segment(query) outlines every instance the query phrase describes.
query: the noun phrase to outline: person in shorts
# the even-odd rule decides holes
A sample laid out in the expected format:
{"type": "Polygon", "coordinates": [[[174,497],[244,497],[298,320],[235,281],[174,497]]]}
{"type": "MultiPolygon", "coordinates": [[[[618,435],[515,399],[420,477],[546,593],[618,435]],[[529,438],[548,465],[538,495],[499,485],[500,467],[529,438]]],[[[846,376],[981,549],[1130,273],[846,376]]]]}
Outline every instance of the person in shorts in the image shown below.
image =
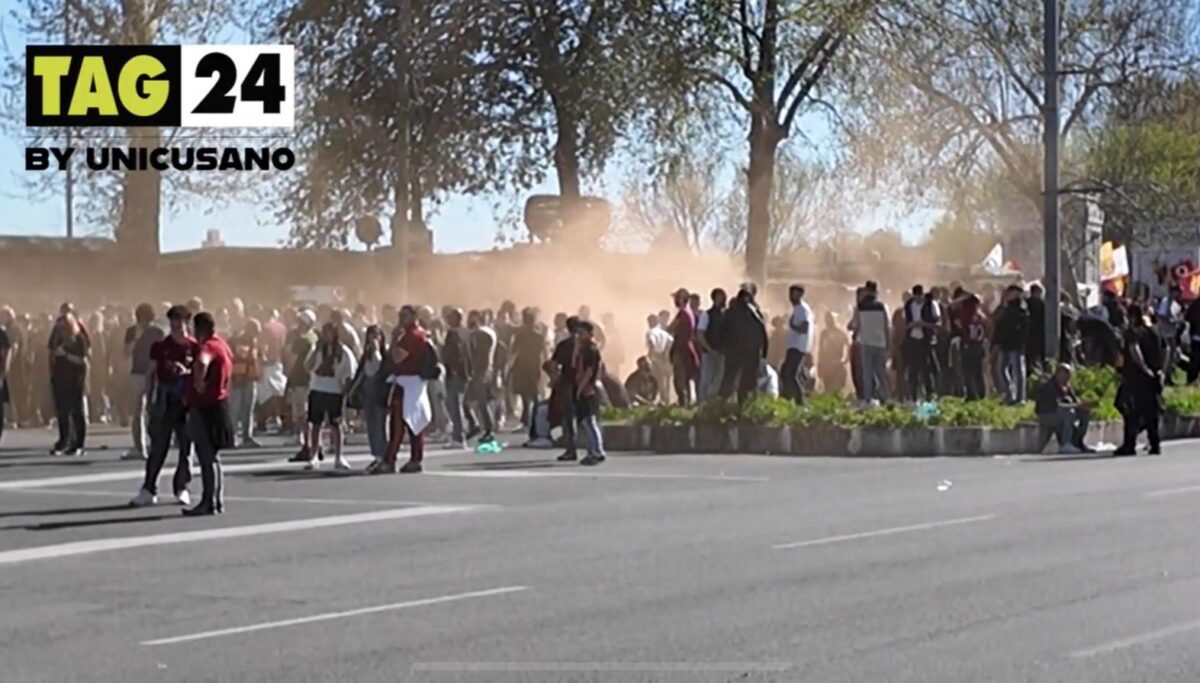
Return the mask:
{"type": "MultiPolygon", "coordinates": [[[[322,328],[319,341],[306,360],[306,366],[311,375],[310,389],[307,404],[309,444],[321,444],[321,428],[329,423],[335,455],[335,469],[349,470],[350,466],[343,456],[343,438],[342,421],[345,392],[356,371],[356,362],[352,350],[341,342],[339,325],[327,322],[322,328]]],[[[315,469],[319,460],[315,453],[308,458],[307,469],[315,469]]]]}

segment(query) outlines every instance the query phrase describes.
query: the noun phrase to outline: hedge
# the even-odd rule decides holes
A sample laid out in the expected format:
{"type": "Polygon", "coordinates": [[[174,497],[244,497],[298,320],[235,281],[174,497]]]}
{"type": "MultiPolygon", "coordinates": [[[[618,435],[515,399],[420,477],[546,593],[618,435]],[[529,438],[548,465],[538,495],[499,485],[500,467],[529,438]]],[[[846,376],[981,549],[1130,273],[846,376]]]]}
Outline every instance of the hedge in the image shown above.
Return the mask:
{"type": "MultiPolygon", "coordinates": [[[[919,404],[893,404],[874,407],[861,407],[844,397],[818,393],[801,406],[785,399],[757,396],[743,405],[728,401],[714,400],[695,407],[653,406],[621,410],[609,408],[602,415],[605,422],[645,425],[681,426],[686,425],[747,425],[768,427],[826,425],[847,428],[899,429],[914,427],[984,427],[1011,429],[1019,424],[1036,421],[1032,401],[1016,406],[1006,405],[995,399],[971,401],[950,397],[919,404]]],[[[1118,385],[1117,373],[1111,368],[1082,368],[1075,373],[1073,385],[1082,400],[1095,402],[1093,421],[1120,419],[1113,405],[1118,385]]],[[[1200,387],[1167,387],[1164,397],[1167,411],[1179,416],[1200,418],[1200,387]]],[[[1040,386],[1043,378],[1031,378],[1030,385],[1040,386]]]]}

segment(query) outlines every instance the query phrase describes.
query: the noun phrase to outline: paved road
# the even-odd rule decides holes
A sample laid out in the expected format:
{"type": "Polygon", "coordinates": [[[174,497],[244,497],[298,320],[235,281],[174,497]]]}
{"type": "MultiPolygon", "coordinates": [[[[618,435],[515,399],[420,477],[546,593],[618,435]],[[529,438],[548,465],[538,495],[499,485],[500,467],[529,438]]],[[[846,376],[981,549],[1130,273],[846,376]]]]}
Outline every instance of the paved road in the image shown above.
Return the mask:
{"type": "Polygon", "coordinates": [[[122,508],[141,478],[137,467],[116,459],[127,443],[121,435],[101,436],[85,459],[49,458],[40,448],[48,432],[8,433],[0,463],[0,681],[77,681],[914,681],[1196,681],[1200,666],[1200,567],[1195,520],[1200,516],[1200,458],[1195,444],[1171,444],[1162,459],[802,459],[737,456],[616,456],[596,471],[551,462],[547,454],[510,449],[497,456],[439,453],[422,476],[373,477],[304,471],[280,462],[283,446],[229,455],[229,513],[217,518],[183,519],[171,504],[138,511],[122,508]]]}

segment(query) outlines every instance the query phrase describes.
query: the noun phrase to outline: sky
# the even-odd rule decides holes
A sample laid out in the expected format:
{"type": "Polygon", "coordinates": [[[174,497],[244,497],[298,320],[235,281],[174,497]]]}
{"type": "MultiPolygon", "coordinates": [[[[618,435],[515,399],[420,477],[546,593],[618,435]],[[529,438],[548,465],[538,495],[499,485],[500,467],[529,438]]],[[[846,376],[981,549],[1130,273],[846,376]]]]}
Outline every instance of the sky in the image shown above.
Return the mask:
{"type": "MultiPolygon", "coordinates": [[[[227,246],[278,246],[287,238],[289,227],[274,216],[278,204],[266,193],[257,193],[251,189],[224,207],[215,208],[194,201],[177,211],[163,211],[160,230],[161,247],[165,252],[199,248],[209,229],[216,229],[227,246]]],[[[55,183],[58,189],[52,194],[31,194],[25,186],[28,172],[24,170],[25,135],[20,132],[0,131],[0,215],[6,218],[0,226],[0,234],[65,236],[65,215],[64,182],[55,183]]],[[[546,173],[548,180],[519,197],[485,197],[451,196],[438,206],[427,222],[434,235],[434,249],[439,252],[458,252],[490,249],[494,246],[499,218],[495,208],[517,206],[529,194],[554,194],[557,190],[551,164],[547,158],[546,173]]],[[[27,41],[11,17],[3,16],[0,25],[0,36],[10,55],[19,58],[27,41]]],[[[598,186],[584,189],[613,199],[621,179],[632,170],[618,161],[608,169],[598,186]]],[[[895,211],[883,210],[854,222],[860,230],[872,230],[878,223],[894,221],[895,211]]],[[[919,238],[930,222],[927,218],[901,222],[901,228],[908,240],[919,238]]],[[[76,209],[76,236],[88,235],[86,218],[76,209]]],[[[1,6],[19,0],[0,0],[1,6]]],[[[296,150],[301,159],[304,151],[296,150]]]]}

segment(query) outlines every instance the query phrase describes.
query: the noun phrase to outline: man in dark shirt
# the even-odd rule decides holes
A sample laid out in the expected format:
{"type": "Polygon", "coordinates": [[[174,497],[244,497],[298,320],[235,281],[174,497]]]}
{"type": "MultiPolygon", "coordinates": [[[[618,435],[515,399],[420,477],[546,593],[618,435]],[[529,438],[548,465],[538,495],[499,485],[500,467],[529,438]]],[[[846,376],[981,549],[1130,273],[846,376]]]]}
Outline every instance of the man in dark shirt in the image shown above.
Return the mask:
{"type": "Polygon", "coordinates": [[[1161,455],[1159,432],[1160,417],[1163,410],[1163,342],[1157,331],[1147,324],[1141,307],[1133,304],[1127,311],[1129,328],[1124,332],[1121,371],[1121,381],[1116,402],[1124,421],[1124,442],[1114,454],[1120,456],[1135,455],[1138,434],[1144,429],[1147,434],[1150,455],[1161,455]]]}
{"type": "Polygon", "coordinates": [[[736,389],[739,402],[744,402],[756,391],[760,367],[767,355],[769,346],[765,323],[754,299],[754,292],[748,284],[740,290],[726,314],[725,323],[725,365],[720,394],[722,398],[729,399],[736,389]]]}
{"type": "Polygon", "coordinates": [[[575,413],[579,426],[586,436],[587,448],[587,456],[580,461],[580,465],[593,466],[602,463],[605,459],[602,436],[599,425],[600,404],[597,389],[603,365],[600,351],[593,336],[594,328],[592,322],[580,321],[577,327],[577,342],[574,356],[575,384],[575,413]]]}
{"type": "Polygon", "coordinates": [[[1029,327],[1026,339],[1026,359],[1028,367],[1037,370],[1042,370],[1046,357],[1045,334],[1045,302],[1043,297],[1044,291],[1040,285],[1035,284],[1030,286],[1029,293],[1026,303],[1029,319],[1029,327]]]}
{"type": "Polygon", "coordinates": [[[637,359],[637,369],[625,380],[625,388],[632,405],[639,406],[655,405],[658,395],[658,384],[651,370],[648,358],[642,356],[637,359]]]}
{"type": "Polygon", "coordinates": [[[445,382],[447,398],[447,406],[452,427],[452,442],[456,447],[465,448],[465,434],[477,432],[477,427],[473,413],[465,401],[466,388],[472,377],[470,355],[468,351],[467,340],[468,331],[463,327],[463,310],[451,308],[444,313],[446,328],[441,353],[441,359],[445,369],[445,382]],[[464,432],[464,415],[468,425],[469,432],[464,432]]]}
{"type": "Polygon", "coordinates": [[[1057,367],[1055,374],[1044,383],[1038,392],[1035,409],[1039,424],[1044,429],[1052,430],[1057,436],[1060,453],[1066,454],[1091,453],[1095,450],[1087,447],[1084,442],[1090,420],[1091,406],[1081,401],[1069,384],[1073,370],[1069,364],[1063,363],[1057,367]]]}
{"type": "Polygon", "coordinates": [[[718,288],[711,291],[712,306],[708,310],[701,313],[697,326],[697,342],[702,352],[700,372],[699,396],[702,401],[709,400],[718,394],[724,371],[724,332],[727,295],[723,289],[718,288]]]}
{"type": "MultiPolygon", "coordinates": [[[[544,365],[552,380],[551,409],[557,407],[563,431],[564,452],[557,459],[563,462],[572,462],[577,460],[575,423],[576,419],[575,402],[575,360],[576,336],[580,320],[576,317],[569,317],[566,322],[567,329],[571,334],[556,345],[550,360],[544,365]]],[[[554,422],[553,416],[551,420],[552,426],[554,422]]]]}
{"type": "Polygon", "coordinates": [[[1002,382],[998,389],[1004,401],[1013,405],[1023,403],[1026,395],[1026,368],[1025,363],[1026,339],[1029,332],[1029,314],[1022,299],[1020,287],[1014,285],[1005,290],[1005,303],[998,309],[993,337],[993,341],[998,351],[998,377],[1002,382]]]}
{"type": "Polygon", "coordinates": [[[529,429],[534,416],[533,412],[538,400],[538,395],[541,367],[546,355],[546,332],[537,319],[537,310],[530,308],[522,310],[522,324],[511,333],[512,364],[509,380],[512,391],[522,402],[521,423],[525,429],[529,429]]]}

